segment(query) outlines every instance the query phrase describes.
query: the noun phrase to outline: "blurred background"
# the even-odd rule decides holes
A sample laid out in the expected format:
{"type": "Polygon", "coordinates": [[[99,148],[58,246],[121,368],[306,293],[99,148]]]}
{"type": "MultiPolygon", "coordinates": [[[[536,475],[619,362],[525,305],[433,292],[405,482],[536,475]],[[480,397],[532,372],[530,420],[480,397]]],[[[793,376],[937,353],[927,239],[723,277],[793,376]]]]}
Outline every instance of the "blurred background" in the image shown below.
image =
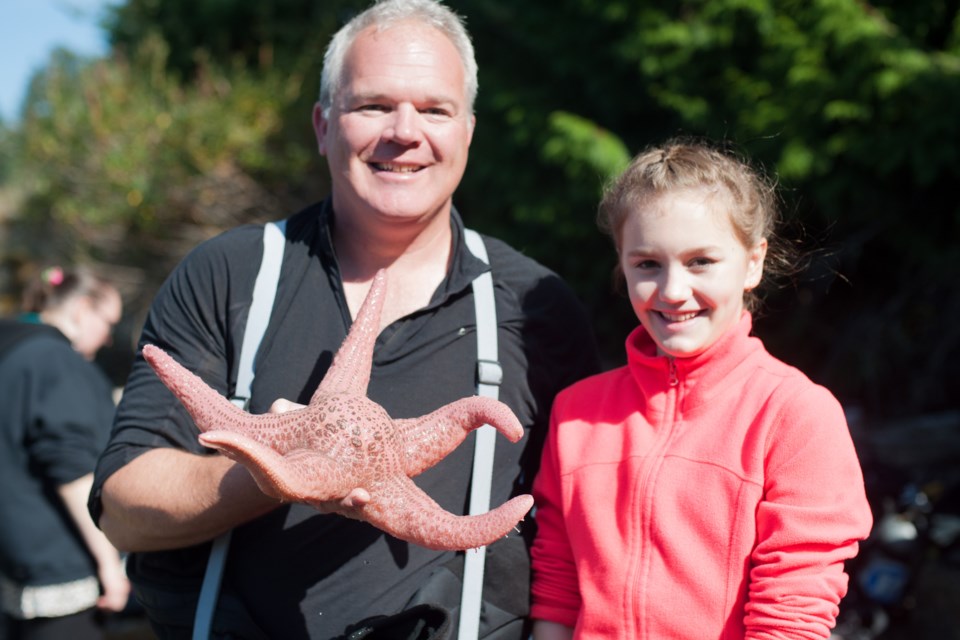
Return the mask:
{"type": "MultiPolygon", "coordinates": [[[[772,352],[831,389],[847,407],[879,522],[885,514],[914,527],[907,546],[866,546],[905,568],[891,577],[862,566],[863,600],[888,612],[894,621],[867,637],[960,638],[960,560],[950,518],[960,512],[960,197],[960,0],[548,0],[447,0],[468,22],[480,66],[477,123],[467,174],[454,200],[468,225],[504,239],[557,271],[573,285],[592,316],[607,367],[621,364],[623,339],[636,322],[628,302],[610,286],[615,251],[593,222],[602,185],[645,146],[675,135],[706,136],[750,157],[780,181],[786,235],[808,256],[799,276],[769,289],[755,328],[772,352]],[[887,587],[887,604],[877,601],[876,580],[887,587]]],[[[318,91],[321,54],[331,34],[368,0],[63,0],[51,2],[59,13],[94,26],[100,39],[93,53],[64,46],[49,50],[28,77],[22,97],[0,119],[0,315],[15,313],[20,284],[40,262],[92,263],[120,286],[127,311],[116,342],[99,358],[119,387],[125,378],[146,309],[169,270],[197,243],[239,223],[282,218],[327,194],[328,179],[313,137],[309,116],[318,91]]],[[[4,0],[0,13],[7,39],[30,30],[18,17],[34,0],[4,0]]]]}

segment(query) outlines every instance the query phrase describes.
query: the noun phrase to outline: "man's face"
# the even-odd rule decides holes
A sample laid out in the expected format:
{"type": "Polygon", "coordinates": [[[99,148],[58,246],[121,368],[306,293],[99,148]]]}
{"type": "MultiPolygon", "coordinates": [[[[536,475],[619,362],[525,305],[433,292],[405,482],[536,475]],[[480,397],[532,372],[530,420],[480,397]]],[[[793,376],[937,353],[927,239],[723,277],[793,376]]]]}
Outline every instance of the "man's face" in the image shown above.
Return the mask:
{"type": "Polygon", "coordinates": [[[357,38],[346,56],[343,81],[327,117],[315,106],[314,122],[320,153],[326,156],[331,173],[334,207],[340,216],[372,215],[392,224],[421,223],[449,210],[452,195],[463,176],[475,120],[464,95],[464,72],[460,57],[447,37],[433,28],[406,21],[379,33],[369,29],[357,38]]]}

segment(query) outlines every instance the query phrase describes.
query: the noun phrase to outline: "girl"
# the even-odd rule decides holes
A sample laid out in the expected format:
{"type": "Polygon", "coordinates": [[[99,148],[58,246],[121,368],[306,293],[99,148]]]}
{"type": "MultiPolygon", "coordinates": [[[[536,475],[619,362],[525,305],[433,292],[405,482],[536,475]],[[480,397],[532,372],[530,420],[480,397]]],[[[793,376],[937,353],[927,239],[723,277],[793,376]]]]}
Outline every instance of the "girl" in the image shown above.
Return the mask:
{"type": "Polygon", "coordinates": [[[612,235],[639,326],[626,338],[627,366],[580,381],[560,394],[554,405],[550,432],[534,490],[538,535],[533,548],[532,613],[535,638],[691,638],[828,638],[848,583],[842,566],[870,531],[871,518],[858,461],[838,400],[799,371],[772,357],[751,333],[752,292],[761,282],[765,263],[783,264],[772,241],[776,212],[773,189],[744,162],[700,144],[670,143],[641,153],[607,190],[599,208],[601,225],[612,235]]]}
{"type": "Polygon", "coordinates": [[[0,601],[5,627],[0,636],[10,640],[92,640],[105,637],[98,612],[121,611],[126,605],[130,588],[119,553],[95,526],[87,509],[95,463],[109,436],[114,410],[110,381],[92,361],[97,351],[110,341],[112,327],[120,318],[123,304],[116,288],[85,270],[47,267],[24,293],[24,315],[18,320],[0,320],[0,487],[0,601]]]}

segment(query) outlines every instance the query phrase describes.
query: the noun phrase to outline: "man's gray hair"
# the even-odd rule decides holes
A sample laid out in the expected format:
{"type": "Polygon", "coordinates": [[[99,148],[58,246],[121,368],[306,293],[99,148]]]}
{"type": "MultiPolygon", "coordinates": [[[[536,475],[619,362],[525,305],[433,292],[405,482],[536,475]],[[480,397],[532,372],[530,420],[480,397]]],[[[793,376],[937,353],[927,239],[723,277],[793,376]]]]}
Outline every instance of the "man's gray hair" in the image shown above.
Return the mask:
{"type": "Polygon", "coordinates": [[[435,0],[378,0],[375,4],[353,18],[332,37],[324,56],[319,101],[325,117],[329,117],[330,109],[341,88],[346,54],[358,35],[369,27],[375,27],[378,32],[407,20],[418,21],[436,29],[448,37],[458,52],[464,69],[465,81],[464,92],[469,108],[472,113],[478,88],[477,67],[473,46],[461,17],[445,6],[435,0]]]}

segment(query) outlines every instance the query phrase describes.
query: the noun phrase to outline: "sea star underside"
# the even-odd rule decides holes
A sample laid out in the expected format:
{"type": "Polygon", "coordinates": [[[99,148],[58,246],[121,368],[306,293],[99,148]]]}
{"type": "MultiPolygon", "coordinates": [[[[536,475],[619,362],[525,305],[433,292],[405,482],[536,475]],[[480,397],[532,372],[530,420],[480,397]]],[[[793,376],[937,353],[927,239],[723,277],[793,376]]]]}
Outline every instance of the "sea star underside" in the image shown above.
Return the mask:
{"type": "Polygon", "coordinates": [[[386,273],[378,272],[352,327],[308,405],[290,412],[255,415],[243,412],[155,345],[145,345],[142,354],[164,383],[183,404],[201,432],[199,442],[245,465],[263,492],[283,501],[304,503],[327,510],[357,487],[368,491],[368,503],[338,512],[366,521],[397,538],[436,550],[463,550],[487,545],[509,533],[533,506],[532,496],[520,495],[489,512],[473,516],[458,516],[444,510],[409,479],[440,461],[478,427],[489,423],[514,443],[523,435],[522,427],[508,406],[491,398],[477,397],[462,398],[420,418],[392,420],[383,408],[366,397],[386,284],[386,273]]]}

